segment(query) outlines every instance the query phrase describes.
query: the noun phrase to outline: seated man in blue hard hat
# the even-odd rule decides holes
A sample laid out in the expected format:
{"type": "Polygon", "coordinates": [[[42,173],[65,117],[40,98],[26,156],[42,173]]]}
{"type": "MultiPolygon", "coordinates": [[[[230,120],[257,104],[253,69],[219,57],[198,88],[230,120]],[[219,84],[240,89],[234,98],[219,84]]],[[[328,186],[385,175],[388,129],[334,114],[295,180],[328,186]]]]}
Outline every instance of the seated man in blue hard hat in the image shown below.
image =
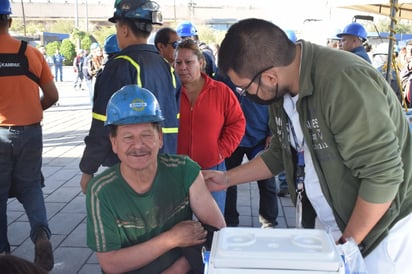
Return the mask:
{"type": "Polygon", "coordinates": [[[185,247],[200,245],[206,241],[207,233],[201,222],[219,229],[225,226],[225,221],[217,205],[206,187],[199,165],[186,156],[158,153],[163,143],[162,123],[164,119],[156,97],[149,90],[133,85],[126,85],[114,94],[108,102],[105,125],[109,127],[112,149],[122,161],[91,180],[87,187],[86,203],[87,207],[87,245],[96,252],[100,265],[105,273],[187,273],[191,271],[193,263],[184,252],[185,247]],[[192,220],[193,212],[199,221],[192,220]]]}
{"type": "Polygon", "coordinates": [[[339,45],[339,49],[351,52],[357,55],[365,60],[369,63],[372,63],[363,45],[367,40],[367,33],[364,27],[360,23],[353,22],[345,27],[342,33],[338,33],[336,36],[340,38],[339,45]]]}

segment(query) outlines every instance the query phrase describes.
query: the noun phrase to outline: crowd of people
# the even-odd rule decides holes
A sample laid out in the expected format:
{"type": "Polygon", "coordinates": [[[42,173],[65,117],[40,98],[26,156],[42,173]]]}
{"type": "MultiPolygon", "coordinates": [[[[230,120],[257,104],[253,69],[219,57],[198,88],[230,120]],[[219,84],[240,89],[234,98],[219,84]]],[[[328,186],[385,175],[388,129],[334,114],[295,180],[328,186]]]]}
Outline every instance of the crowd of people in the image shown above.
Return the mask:
{"type": "MultiPolygon", "coordinates": [[[[412,237],[409,232],[412,222],[412,136],[399,99],[391,86],[374,66],[365,48],[368,33],[360,23],[351,23],[335,35],[333,49],[296,38],[296,33],[261,19],[242,19],[229,28],[216,54],[200,38],[194,23],[183,21],[176,28],[162,27],[156,32],[153,46],[147,43],[154,26],[162,24],[160,7],[153,1],[116,0],[113,16],[107,20],[115,25],[116,33],[107,37],[103,47],[93,42],[89,54],[79,48],[72,64],[75,74],[74,89],[88,89],[92,106],[92,120],[79,166],[81,172],[80,187],[86,198],[87,220],[87,246],[96,253],[102,272],[110,273],[203,273],[202,246],[210,247],[213,232],[227,226],[239,226],[236,185],[256,181],[260,189],[259,218],[262,228],[276,228],[278,212],[277,196],[289,195],[297,210],[296,227],[325,229],[339,246],[355,240],[369,273],[408,273],[407,261],[412,250],[412,237]],[[277,174],[282,180],[280,194],[275,181],[277,174]]],[[[9,29],[12,22],[10,0],[0,0],[0,61],[16,60],[24,64],[21,69],[0,70],[0,82],[7,96],[0,104],[0,259],[4,265],[18,264],[42,273],[53,268],[53,252],[42,191],[43,179],[41,172],[42,137],[41,128],[42,111],[53,105],[59,98],[55,82],[64,80],[60,66],[64,58],[57,49],[54,57],[55,75],[41,52],[10,36],[9,29]],[[7,232],[7,198],[15,196],[24,206],[31,225],[30,235],[35,247],[34,265],[1,254],[10,254],[7,232]],[[36,92],[40,86],[43,96],[36,92]]]]}

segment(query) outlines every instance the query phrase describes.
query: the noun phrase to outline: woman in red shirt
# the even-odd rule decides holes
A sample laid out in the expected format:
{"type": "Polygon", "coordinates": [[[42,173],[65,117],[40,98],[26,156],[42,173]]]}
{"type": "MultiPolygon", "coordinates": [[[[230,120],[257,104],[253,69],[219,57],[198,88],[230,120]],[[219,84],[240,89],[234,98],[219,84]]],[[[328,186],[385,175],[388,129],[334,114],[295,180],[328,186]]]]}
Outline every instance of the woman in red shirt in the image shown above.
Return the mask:
{"type": "MultiPolygon", "coordinates": [[[[188,155],[204,169],[225,170],[226,168],[224,162],[225,158],[229,157],[239,144],[245,132],[245,119],[239,103],[236,97],[228,86],[221,82],[213,80],[203,72],[205,65],[205,60],[203,55],[195,41],[191,40],[185,40],[179,44],[176,50],[175,66],[175,70],[182,83],[180,105],[180,123],[178,137],[178,154],[188,155]]],[[[220,192],[211,192],[223,213],[226,196],[225,190],[220,192]]]]}

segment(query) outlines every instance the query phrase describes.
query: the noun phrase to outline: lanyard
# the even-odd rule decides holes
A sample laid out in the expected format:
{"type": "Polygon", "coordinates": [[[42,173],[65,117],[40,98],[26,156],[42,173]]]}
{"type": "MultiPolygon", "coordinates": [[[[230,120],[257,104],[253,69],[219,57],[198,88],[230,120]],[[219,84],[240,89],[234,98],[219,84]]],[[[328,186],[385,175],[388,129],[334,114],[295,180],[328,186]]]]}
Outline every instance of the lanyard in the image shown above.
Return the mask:
{"type": "Polygon", "coordinates": [[[305,174],[304,170],[305,166],[304,157],[304,138],[302,138],[301,146],[299,144],[294,127],[292,121],[287,114],[289,126],[291,130],[292,135],[296,150],[297,154],[297,163],[296,174],[295,187],[297,195],[296,208],[296,227],[301,229],[302,225],[302,194],[304,190],[304,184],[305,174]]]}

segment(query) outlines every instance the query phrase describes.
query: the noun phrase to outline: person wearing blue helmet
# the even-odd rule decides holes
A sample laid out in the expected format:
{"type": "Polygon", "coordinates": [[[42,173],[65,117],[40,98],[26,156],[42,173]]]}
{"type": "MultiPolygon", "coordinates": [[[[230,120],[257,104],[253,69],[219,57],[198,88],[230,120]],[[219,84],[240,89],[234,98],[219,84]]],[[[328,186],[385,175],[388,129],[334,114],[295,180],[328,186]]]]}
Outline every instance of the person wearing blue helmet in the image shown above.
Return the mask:
{"type": "Polygon", "coordinates": [[[145,0],[116,0],[114,4],[115,9],[112,17],[107,19],[115,25],[117,40],[120,51],[117,55],[106,63],[99,79],[94,86],[95,92],[93,97],[92,122],[89,132],[85,139],[86,146],[79,166],[83,174],[80,181],[82,191],[86,192],[86,186],[89,181],[98,170],[100,166],[111,166],[119,162],[117,155],[113,153],[110,143],[108,132],[104,125],[106,118],[106,106],[111,95],[125,85],[130,84],[135,84],[151,90],[158,100],[165,118],[163,130],[163,143],[162,152],[169,153],[175,153],[177,149],[178,117],[179,110],[178,97],[179,93],[176,78],[173,70],[166,60],[162,58],[154,45],[146,44],[154,24],[162,25],[162,18],[159,5],[155,1],[145,0]]]}
{"type": "Polygon", "coordinates": [[[111,145],[121,162],[109,168],[91,180],[87,187],[86,203],[87,213],[87,245],[95,251],[102,270],[106,273],[204,273],[194,270],[195,266],[201,264],[201,246],[207,241],[207,228],[219,229],[226,226],[224,219],[206,186],[200,171],[200,166],[187,156],[159,153],[163,143],[162,123],[165,119],[157,99],[149,90],[133,85],[126,85],[112,95],[107,105],[105,126],[109,128],[111,145]],[[191,218],[193,213],[197,217],[196,221],[191,218]]]}
{"type": "Polygon", "coordinates": [[[116,54],[121,51],[118,45],[117,38],[116,34],[112,34],[107,37],[106,38],[104,42],[104,48],[103,46],[104,52],[107,56],[107,57],[104,63],[106,63],[108,60],[113,58],[115,54],[116,54]]]}
{"type": "Polygon", "coordinates": [[[371,63],[370,58],[365,49],[363,45],[367,40],[367,33],[364,27],[360,23],[354,22],[349,24],[344,28],[342,32],[335,35],[340,38],[339,43],[339,49],[351,52],[357,55],[369,63],[371,63]]]}
{"type": "Polygon", "coordinates": [[[289,39],[290,40],[294,43],[296,43],[297,39],[297,37],[295,31],[294,31],[290,29],[285,29],[284,31],[289,39]]]}
{"type": "Polygon", "coordinates": [[[302,39],[293,44],[278,26],[266,20],[252,18],[239,21],[231,26],[221,44],[218,59],[218,66],[246,96],[257,103],[269,105],[269,125],[273,135],[268,150],[252,160],[226,172],[204,170],[203,175],[210,191],[219,191],[231,186],[271,177],[285,169],[291,199],[296,206],[296,227],[324,229],[342,249],[348,247],[357,254],[353,259],[365,264],[367,273],[380,274],[394,273],[410,274],[410,262],[412,251],[412,134],[403,109],[390,85],[374,67],[354,54],[321,46],[302,39]]]}
{"type": "Polygon", "coordinates": [[[197,43],[203,54],[205,58],[206,64],[204,70],[209,77],[214,78],[217,71],[216,60],[215,55],[214,57],[213,50],[205,43],[200,41],[198,33],[196,26],[192,22],[188,21],[184,21],[176,27],[176,31],[182,41],[183,40],[192,39],[197,43]]]}

